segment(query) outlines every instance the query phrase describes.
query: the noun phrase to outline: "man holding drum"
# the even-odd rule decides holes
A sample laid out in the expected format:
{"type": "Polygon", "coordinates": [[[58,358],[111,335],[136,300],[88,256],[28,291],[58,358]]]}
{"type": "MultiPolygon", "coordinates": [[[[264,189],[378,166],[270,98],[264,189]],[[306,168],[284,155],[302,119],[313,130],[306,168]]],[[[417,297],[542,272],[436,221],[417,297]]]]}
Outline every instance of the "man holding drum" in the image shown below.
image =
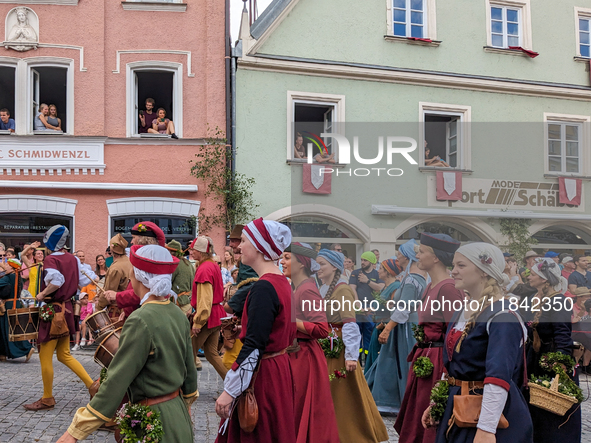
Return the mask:
{"type": "Polygon", "coordinates": [[[88,388],[92,385],[93,381],[83,367],[70,353],[70,335],[74,335],[79,328],[75,325],[72,299],[76,294],[80,280],[80,262],[78,258],[68,253],[64,253],[64,249],[69,232],[64,225],[55,225],[45,233],[43,241],[49,253],[44,262],[44,272],[41,289],[36,298],[40,302],[50,302],[56,311],[52,321],[40,320],[38,337],[39,355],[44,390],[42,398],[31,404],[24,405],[25,409],[33,411],[55,408],[55,401],[52,390],[53,386],[53,355],[56,351],[58,361],[64,364],[77,375],[88,388]]]}

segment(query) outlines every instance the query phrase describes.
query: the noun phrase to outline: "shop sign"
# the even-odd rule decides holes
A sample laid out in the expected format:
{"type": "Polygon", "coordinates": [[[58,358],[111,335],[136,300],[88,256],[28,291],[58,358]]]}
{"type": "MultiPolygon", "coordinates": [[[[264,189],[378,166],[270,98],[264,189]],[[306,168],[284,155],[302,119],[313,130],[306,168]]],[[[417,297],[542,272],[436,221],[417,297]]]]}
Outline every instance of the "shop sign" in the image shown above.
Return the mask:
{"type": "Polygon", "coordinates": [[[530,211],[534,210],[556,212],[584,212],[584,198],[580,206],[567,205],[559,202],[559,183],[529,181],[486,179],[477,179],[463,178],[462,195],[461,201],[436,201],[436,178],[433,176],[428,178],[428,205],[435,207],[461,208],[472,209],[505,209],[513,211],[530,211]]]}
{"type": "Polygon", "coordinates": [[[52,136],[56,139],[48,139],[44,136],[43,140],[34,138],[19,139],[18,137],[7,137],[0,140],[0,171],[9,174],[14,170],[17,175],[22,171],[32,170],[33,175],[37,175],[35,171],[40,170],[42,175],[47,171],[57,170],[60,175],[63,169],[69,174],[73,169],[75,174],[82,170],[85,174],[89,169],[92,174],[98,170],[101,174],[104,168],[104,140],[85,140],[76,138],[72,139],[62,136],[52,136]]]}

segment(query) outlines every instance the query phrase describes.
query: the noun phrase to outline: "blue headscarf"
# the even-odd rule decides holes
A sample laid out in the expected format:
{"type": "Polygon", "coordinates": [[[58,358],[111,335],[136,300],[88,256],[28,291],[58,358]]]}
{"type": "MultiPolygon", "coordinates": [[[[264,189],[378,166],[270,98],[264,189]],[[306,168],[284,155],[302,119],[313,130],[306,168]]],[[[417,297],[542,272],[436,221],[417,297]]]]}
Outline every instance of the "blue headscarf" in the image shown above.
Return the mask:
{"type": "Polygon", "coordinates": [[[344,254],[341,252],[334,251],[326,249],[321,249],[318,253],[317,258],[322,257],[342,273],[344,272],[344,254]]]}
{"type": "Polygon", "coordinates": [[[409,262],[418,261],[416,256],[415,249],[416,244],[417,246],[416,240],[412,239],[402,244],[399,248],[399,252],[407,258],[407,259],[411,261],[409,262]]]}

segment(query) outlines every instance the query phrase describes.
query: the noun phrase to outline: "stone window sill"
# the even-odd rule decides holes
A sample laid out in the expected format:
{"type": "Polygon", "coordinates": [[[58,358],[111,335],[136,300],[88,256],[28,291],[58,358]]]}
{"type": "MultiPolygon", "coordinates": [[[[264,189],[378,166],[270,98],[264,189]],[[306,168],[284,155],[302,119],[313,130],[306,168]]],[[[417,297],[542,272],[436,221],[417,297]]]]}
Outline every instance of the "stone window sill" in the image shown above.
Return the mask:
{"type": "Polygon", "coordinates": [[[500,48],[489,46],[484,46],[483,48],[485,52],[502,54],[509,55],[526,57],[530,57],[525,53],[518,49],[500,48]]]}
{"type": "Polygon", "coordinates": [[[187,3],[153,2],[155,1],[141,1],[137,2],[131,1],[122,1],[121,3],[124,10],[143,11],[153,11],[176,12],[185,12],[187,7],[187,3]]]}
{"type": "Polygon", "coordinates": [[[556,179],[562,177],[576,179],[587,180],[591,180],[591,176],[577,175],[572,175],[574,174],[569,175],[560,173],[545,173],[543,178],[556,179]]]}
{"type": "Polygon", "coordinates": [[[575,56],[573,61],[585,63],[588,64],[591,62],[591,58],[579,56],[575,56]]]}
{"type": "Polygon", "coordinates": [[[419,169],[420,172],[431,172],[435,171],[452,172],[460,172],[463,174],[472,174],[474,171],[470,169],[463,169],[447,167],[436,167],[424,166],[420,166],[419,169]]]}
{"type": "Polygon", "coordinates": [[[426,46],[437,47],[443,42],[441,41],[432,40],[430,41],[414,40],[410,38],[390,35],[385,35],[384,38],[387,41],[398,42],[405,43],[413,45],[426,46]]]}
{"type": "Polygon", "coordinates": [[[62,131],[46,130],[48,131],[38,130],[34,130],[33,133],[35,135],[45,135],[56,136],[67,135],[67,133],[65,133],[62,131]]]}
{"type": "MultiPolygon", "coordinates": [[[[317,166],[322,165],[331,168],[343,168],[348,165],[344,164],[334,163],[319,163],[315,162],[311,164],[317,166]]],[[[302,166],[307,163],[307,161],[291,159],[289,159],[285,161],[288,165],[297,166],[302,166]]]]}

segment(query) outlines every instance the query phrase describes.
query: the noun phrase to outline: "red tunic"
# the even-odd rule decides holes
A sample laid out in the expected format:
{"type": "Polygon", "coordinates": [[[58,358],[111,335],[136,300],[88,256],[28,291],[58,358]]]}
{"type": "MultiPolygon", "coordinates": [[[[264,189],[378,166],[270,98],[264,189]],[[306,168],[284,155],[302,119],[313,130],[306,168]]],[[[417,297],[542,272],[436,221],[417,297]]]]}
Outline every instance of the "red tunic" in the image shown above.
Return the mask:
{"type": "Polygon", "coordinates": [[[313,279],[307,279],[296,290],[293,297],[296,319],[304,322],[304,326],[308,334],[297,331],[297,335],[300,351],[289,354],[293,377],[295,400],[295,423],[297,438],[297,443],[339,443],[338,430],[331,392],[326,359],[317,339],[327,338],[329,331],[326,314],[321,308],[318,312],[314,310],[314,301],[317,309],[323,301],[313,279]],[[303,306],[303,300],[310,301],[310,305],[303,306]]]}
{"type": "MultiPolygon", "coordinates": [[[[283,354],[278,356],[260,360],[260,368],[254,386],[254,391],[258,406],[259,416],[257,425],[252,433],[245,433],[240,428],[236,409],[231,417],[228,427],[224,434],[218,434],[216,443],[296,443],[294,419],[294,398],[292,374],[288,354],[283,354]]],[[[232,370],[237,370],[244,359],[256,348],[264,354],[280,352],[292,344],[296,334],[296,326],[291,317],[291,287],[285,276],[277,274],[265,274],[253,285],[247,298],[242,316],[242,331],[239,337],[244,344],[236,362],[232,365],[232,370]],[[251,297],[264,296],[275,303],[271,331],[258,331],[259,323],[249,323],[249,304],[255,305],[251,297]],[[260,288],[265,288],[266,293],[261,295],[260,288]],[[267,294],[273,291],[277,294],[267,294]],[[267,342],[263,346],[262,341],[267,342]]],[[[255,315],[251,310],[250,315],[255,315]]]]}
{"type": "Polygon", "coordinates": [[[223,282],[220,267],[210,259],[199,264],[195,276],[192,289],[192,293],[191,304],[193,308],[197,308],[197,283],[210,283],[213,288],[213,295],[211,313],[208,319],[207,327],[211,329],[221,325],[221,318],[227,315],[222,306],[224,295],[223,282]]]}
{"type": "Polygon", "coordinates": [[[447,308],[438,310],[431,315],[432,300],[437,300],[443,304],[443,300],[448,301],[453,304],[454,300],[464,300],[464,294],[455,288],[454,279],[448,278],[432,287],[431,283],[426,287],[422,299],[422,310],[418,310],[419,324],[424,327],[425,341],[437,343],[439,347],[421,348],[416,344],[406,360],[413,363],[420,357],[429,357],[434,366],[433,372],[429,378],[416,378],[411,365],[403,401],[394,427],[400,437],[400,441],[411,443],[431,443],[436,441],[436,428],[424,429],[421,422],[423,413],[429,405],[431,389],[437,381],[441,379],[444,370],[443,359],[443,344],[448,322],[450,321],[454,311],[447,308]]]}
{"type": "MultiPolygon", "coordinates": [[[[69,331],[71,335],[75,334],[79,329],[75,321],[71,299],[75,296],[77,291],[79,280],[78,261],[75,256],[68,253],[60,255],[51,254],[44,259],[44,274],[41,285],[41,290],[45,290],[46,286],[44,279],[48,269],[57,269],[64,277],[65,281],[63,285],[53,293],[49,295],[53,302],[63,303],[66,310],[65,314],[65,318],[69,331]]],[[[37,343],[40,344],[51,340],[50,336],[51,322],[39,320],[39,329],[37,343]]],[[[55,311],[60,313],[60,306],[54,305],[55,311]]]]}
{"type": "Polygon", "coordinates": [[[118,308],[124,311],[126,319],[134,311],[140,307],[140,298],[135,293],[132,286],[131,281],[130,281],[127,286],[126,290],[116,293],[116,303],[118,308]]]}

